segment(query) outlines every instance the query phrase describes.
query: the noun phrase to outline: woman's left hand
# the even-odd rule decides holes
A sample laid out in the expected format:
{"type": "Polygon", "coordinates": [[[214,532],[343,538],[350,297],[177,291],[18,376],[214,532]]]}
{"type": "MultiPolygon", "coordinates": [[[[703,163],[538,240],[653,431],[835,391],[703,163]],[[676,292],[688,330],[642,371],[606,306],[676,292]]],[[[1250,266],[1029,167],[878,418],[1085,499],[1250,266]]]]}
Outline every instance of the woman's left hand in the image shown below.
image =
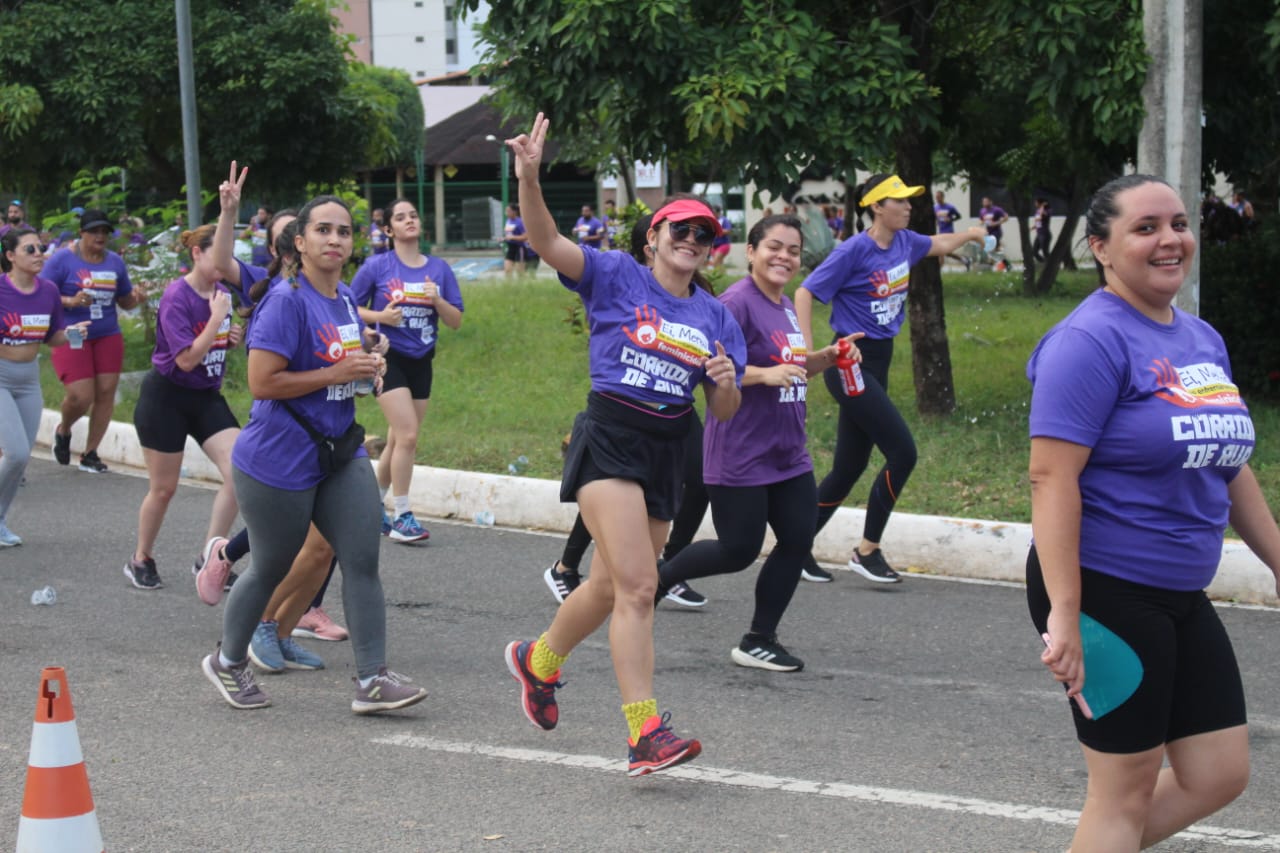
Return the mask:
{"type": "Polygon", "coordinates": [[[716,354],[705,361],[704,367],[707,378],[711,379],[717,387],[731,387],[735,385],[736,371],[733,362],[727,355],[720,341],[715,341],[716,354]]]}
{"type": "Polygon", "coordinates": [[[244,334],[244,326],[235,323],[231,323],[228,336],[229,344],[232,348],[238,347],[243,340],[244,334]]]}

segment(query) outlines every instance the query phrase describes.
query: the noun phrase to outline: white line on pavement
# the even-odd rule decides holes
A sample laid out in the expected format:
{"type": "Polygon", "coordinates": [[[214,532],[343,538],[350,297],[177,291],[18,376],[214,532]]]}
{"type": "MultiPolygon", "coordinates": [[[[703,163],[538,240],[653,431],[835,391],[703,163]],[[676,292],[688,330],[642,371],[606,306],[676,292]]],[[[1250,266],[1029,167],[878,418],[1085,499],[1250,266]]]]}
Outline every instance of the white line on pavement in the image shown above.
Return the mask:
{"type": "MultiPolygon", "coordinates": [[[[994,801],[927,792],[780,777],[691,764],[664,771],[662,775],[689,781],[763,790],[773,790],[964,813],[1011,820],[1036,821],[1057,825],[1074,826],[1079,816],[1077,811],[994,801]]],[[[626,763],[618,759],[448,740],[404,734],[397,734],[371,740],[376,744],[442,752],[479,755],[492,758],[615,773],[625,772],[626,763]]],[[[1213,843],[1228,846],[1280,850],[1280,836],[1248,830],[1196,825],[1175,836],[1181,839],[1213,843]]]]}

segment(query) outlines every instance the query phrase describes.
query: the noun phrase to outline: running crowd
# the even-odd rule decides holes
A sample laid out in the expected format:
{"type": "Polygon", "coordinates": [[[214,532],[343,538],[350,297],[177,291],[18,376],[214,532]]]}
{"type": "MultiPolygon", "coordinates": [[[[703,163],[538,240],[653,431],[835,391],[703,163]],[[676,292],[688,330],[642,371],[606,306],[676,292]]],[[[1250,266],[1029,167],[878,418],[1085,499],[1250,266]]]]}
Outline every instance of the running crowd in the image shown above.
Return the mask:
{"type": "MultiPolygon", "coordinates": [[[[543,633],[507,644],[504,657],[528,721],[544,730],[556,728],[561,674],[575,648],[605,624],[628,733],[630,776],[649,774],[697,757],[700,741],[677,734],[654,688],[654,608],[663,599],[700,607],[689,581],[753,566],[770,528],[777,539],[756,577],[754,608],[729,658],[740,666],[795,673],[805,663],[779,642],[779,629],[800,580],[831,581],[811,555],[813,539],[861,477],[875,447],[886,460],[871,483],[864,526],[848,567],[875,583],[901,582],[880,548],[886,525],[916,463],[915,440],[886,390],[895,339],[902,326],[912,266],[986,239],[990,225],[928,236],[908,229],[913,199],[926,191],[890,174],[874,175],[859,188],[858,203],[872,225],[842,243],[788,296],[785,289],[802,268],[803,224],[793,215],[766,216],[746,235],[748,274],[716,296],[701,273],[726,228],[719,213],[695,196],[673,195],[634,228],[628,252],[593,248],[591,221],[571,239],[558,231],[538,183],[549,120],[540,113],[529,132],[508,141],[519,185],[517,237],[583,301],[589,322],[590,393],[567,442],[560,498],[581,512],[564,554],[543,576],[560,606],[543,633]],[[819,482],[805,444],[808,381],[819,374],[840,408],[833,468],[819,482]],[[831,305],[831,334],[822,341],[812,326],[814,300],[831,305]],[[717,537],[690,541],[708,506],[717,537]],[[585,578],[580,563],[591,540],[597,547],[585,578]],[[693,408],[698,388],[705,398],[705,425],[693,408]]],[[[1062,684],[1090,774],[1077,849],[1140,849],[1230,803],[1248,779],[1244,694],[1229,641],[1206,595],[1228,522],[1280,580],[1280,533],[1249,465],[1254,432],[1218,333],[1172,305],[1196,247],[1179,196],[1159,178],[1130,174],[1097,190],[1085,219],[1100,286],[1031,353],[1031,480],[1035,544],[1027,562],[1028,602],[1047,670],[1062,684]]],[[[408,707],[426,695],[411,679],[388,669],[377,529],[404,543],[429,536],[407,505],[416,441],[429,400],[439,322],[458,329],[464,310],[458,285],[446,264],[418,252],[419,212],[405,199],[385,208],[386,251],[366,261],[349,286],[340,279],[352,248],[352,213],[340,199],[322,195],[265,223],[268,267],[245,264],[230,251],[246,171],[233,164],[220,189],[220,220],[183,234],[191,271],[167,287],[158,310],[156,346],[134,417],[151,478],[126,576],[141,590],[161,585],[150,551],[176,485],[185,439],[195,438],[224,476],[195,571],[197,593],[209,605],[227,595],[221,643],[201,663],[223,700],[242,710],[270,705],[252,670],[317,669],[325,664],[293,636],[346,637],[319,606],[335,565],[344,572],[343,605],[357,668],[353,712],[364,714],[408,707]],[[225,357],[245,341],[252,412],[243,430],[220,394],[225,357]],[[367,461],[353,398],[376,393],[391,429],[376,470],[367,461]],[[252,549],[253,561],[237,581],[231,566],[252,549]],[[238,512],[247,528],[230,536],[238,512]]],[[[121,347],[115,313],[140,299],[119,259],[104,249],[106,216],[85,210],[80,243],[44,262],[35,232],[17,227],[5,235],[0,310],[8,324],[0,351],[0,522],[26,465],[40,406],[35,350],[47,342],[68,392],[54,453],[67,465],[70,424],[93,408],[82,468],[97,471],[93,422],[118,377],[121,347]]]]}

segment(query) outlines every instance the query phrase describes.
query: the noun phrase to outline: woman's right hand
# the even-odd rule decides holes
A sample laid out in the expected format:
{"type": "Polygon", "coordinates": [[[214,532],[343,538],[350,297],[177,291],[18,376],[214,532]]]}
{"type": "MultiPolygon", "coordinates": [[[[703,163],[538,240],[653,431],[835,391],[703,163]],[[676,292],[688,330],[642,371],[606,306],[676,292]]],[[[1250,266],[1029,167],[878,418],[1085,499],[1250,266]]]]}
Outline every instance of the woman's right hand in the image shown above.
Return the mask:
{"type": "Polygon", "coordinates": [[[229,178],[219,186],[219,197],[222,211],[233,212],[238,211],[242,189],[247,173],[247,167],[243,168],[237,178],[237,161],[231,161],[229,178]]]}
{"type": "Polygon", "coordinates": [[[382,357],[374,353],[367,353],[360,350],[346,352],[345,356],[328,369],[337,372],[336,381],[330,384],[341,384],[361,379],[370,379],[376,377],[382,357]]]}
{"type": "Polygon", "coordinates": [[[528,134],[521,134],[514,138],[506,141],[515,159],[515,172],[518,180],[537,181],[549,122],[542,112],[539,111],[528,134]]]}
{"type": "Polygon", "coordinates": [[[1041,660],[1049,670],[1055,680],[1066,685],[1068,697],[1076,697],[1084,687],[1085,677],[1082,642],[1079,625],[1079,613],[1053,607],[1048,617],[1046,634],[1044,638],[1045,648],[1041,655],[1041,660]]]}
{"type": "Polygon", "coordinates": [[[764,380],[763,384],[776,387],[789,387],[795,384],[803,384],[807,379],[807,371],[802,367],[793,363],[781,363],[770,367],[761,369],[761,376],[764,380]]]}
{"type": "Polygon", "coordinates": [[[392,304],[383,309],[378,315],[378,322],[382,324],[397,327],[401,326],[403,322],[403,315],[402,308],[397,304],[392,304]]]}
{"type": "Polygon", "coordinates": [[[222,321],[230,313],[232,306],[232,300],[230,295],[226,290],[216,289],[209,299],[209,306],[211,315],[209,324],[215,327],[220,326],[222,321]]]}

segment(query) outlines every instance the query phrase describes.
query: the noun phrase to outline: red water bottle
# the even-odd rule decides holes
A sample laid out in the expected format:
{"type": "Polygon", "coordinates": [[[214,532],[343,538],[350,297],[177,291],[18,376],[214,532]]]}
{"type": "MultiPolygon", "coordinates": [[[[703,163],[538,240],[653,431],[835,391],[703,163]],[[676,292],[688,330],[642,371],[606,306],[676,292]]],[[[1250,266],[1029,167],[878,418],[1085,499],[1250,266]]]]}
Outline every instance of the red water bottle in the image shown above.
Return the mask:
{"type": "Polygon", "coordinates": [[[846,340],[842,339],[837,342],[837,355],[835,364],[839,372],[844,392],[848,396],[858,396],[866,389],[859,363],[848,356],[852,345],[846,340]]]}

